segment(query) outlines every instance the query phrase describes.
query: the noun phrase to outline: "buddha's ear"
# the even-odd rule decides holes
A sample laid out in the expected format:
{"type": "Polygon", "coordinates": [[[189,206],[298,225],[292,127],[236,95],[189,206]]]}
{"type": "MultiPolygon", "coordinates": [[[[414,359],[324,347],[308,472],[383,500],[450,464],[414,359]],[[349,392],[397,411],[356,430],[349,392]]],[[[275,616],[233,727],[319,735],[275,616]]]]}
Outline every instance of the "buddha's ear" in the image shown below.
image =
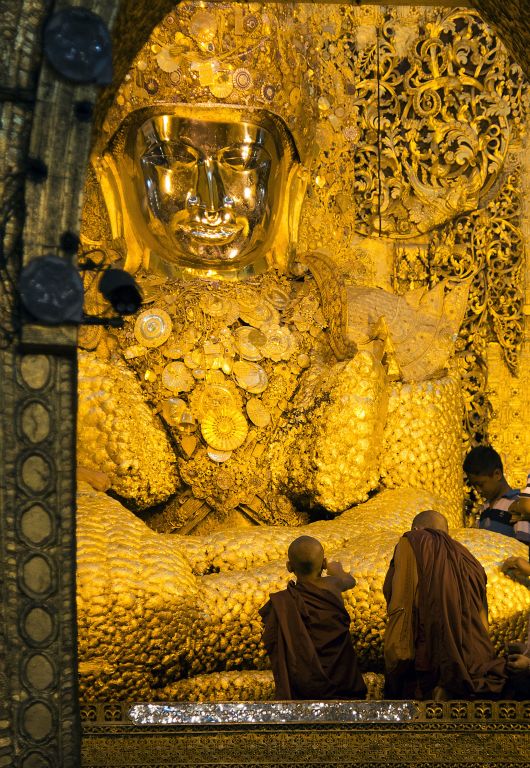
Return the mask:
{"type": "Polygon", "coordinates": [[[144,251],[135,234],[126,200],[122,181],[114,157],[109,153],[105,153],[102,157],[98,158],[94,164],[95,171],[100,185],[102,194],[108,214],[111,231],[113,241],[119,242],[124,245],[125,254],[124,269],[132,274],[136,273],[142,264],[144,251]]]}
{"type": "Polygon", "coordinates": [[[282,272],[286,272],[290,262],[294,260],[297,245],[301,212],[309,178],[309,170],[296,162],[290,169],[286,185],[285,196],[284,194],[272,252],[272,266],[276,267],[282,272]]]}
{"type": "Polygon", "coordinates": [[[294,571],[292,564],[291,565],[290,561],[287,561],[286,566],[288,572],[291,573],[294,571]]]}

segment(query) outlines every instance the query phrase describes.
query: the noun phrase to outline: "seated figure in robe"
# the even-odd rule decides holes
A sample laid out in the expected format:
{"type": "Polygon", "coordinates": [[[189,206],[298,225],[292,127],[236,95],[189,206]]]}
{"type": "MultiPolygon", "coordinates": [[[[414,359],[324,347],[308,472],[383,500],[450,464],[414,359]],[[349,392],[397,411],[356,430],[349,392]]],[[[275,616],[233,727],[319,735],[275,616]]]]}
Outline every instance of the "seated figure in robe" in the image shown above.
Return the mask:
{"type": "Polygon", "coordinates": [[[353,588],[356,582],[353,576],[345,571],[340,563],[326,560],[321,542],[309,536],[300,536],[288,548],[287,570],[295,576],[297,582],[291,581],[285,590],[271,594],[269,600],[259,611],[264,625],[263,642],[271,661],[275,684],[276,699],[354,699],[366,697],[366,687],[360,672],[350,633],[350,618],[343,601],[342,593],[353,588]]]}
{"type": "Polygon", "coordinates": [[[507,678],[505,660],[497,656],[489,635],[486,587],[487,579],[483,568],[469,550],[449,536],[447,521],[438,511],[426,510],[415,516],[410,530],[398,541],[384,584],[388,615],[384,646],[387,681],[387,695],[391,698],[431,699],[436,698],[480,698],[501,697],[507,678]]]}

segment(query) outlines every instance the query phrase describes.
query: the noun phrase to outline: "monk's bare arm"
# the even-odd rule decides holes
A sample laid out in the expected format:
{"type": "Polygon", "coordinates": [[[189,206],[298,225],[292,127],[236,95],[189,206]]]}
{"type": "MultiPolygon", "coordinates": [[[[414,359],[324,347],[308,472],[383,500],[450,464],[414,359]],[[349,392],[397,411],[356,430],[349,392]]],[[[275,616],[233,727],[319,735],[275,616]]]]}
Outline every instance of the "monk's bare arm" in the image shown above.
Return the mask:
{"type": "Polygon", "coordinates": [[[355,578],[349,573],[345,571],[341,563],[337,561],[328,561],[326,570],[327,570],[328,577],[334,581],[341,592],[343,592],[353,588],[356,584],[355,578]]]}

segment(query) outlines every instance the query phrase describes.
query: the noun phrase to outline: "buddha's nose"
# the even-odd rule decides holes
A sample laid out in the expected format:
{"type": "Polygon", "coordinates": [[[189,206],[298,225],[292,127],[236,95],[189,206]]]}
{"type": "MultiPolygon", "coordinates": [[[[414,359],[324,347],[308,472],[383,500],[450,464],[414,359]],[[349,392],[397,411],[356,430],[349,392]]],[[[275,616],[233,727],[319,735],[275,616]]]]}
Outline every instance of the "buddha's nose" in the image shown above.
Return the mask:
{"type": "Polygon", "coordinates": [[[215,161],[211,158],[206,158],[199,162],[196,192],[196,196],[203,210],[203,214],[207,220],[214,220],[218,216],[223,204],[224,192],[222,181],[215,161]]]}

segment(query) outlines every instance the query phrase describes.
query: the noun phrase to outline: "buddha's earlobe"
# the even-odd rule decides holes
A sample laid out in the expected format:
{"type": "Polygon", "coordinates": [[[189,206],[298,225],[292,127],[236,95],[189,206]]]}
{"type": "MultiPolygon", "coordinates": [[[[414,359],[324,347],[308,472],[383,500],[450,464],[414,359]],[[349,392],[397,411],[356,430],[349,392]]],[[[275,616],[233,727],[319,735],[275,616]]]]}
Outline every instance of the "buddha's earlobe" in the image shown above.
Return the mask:
{"type": "Polygon", "coordinates": [[[274,242],[273,253],[273,265],[283,272],[287,271],[289,265],[294,259],[296,255],[301,212],[309,178],[309,171],[303,166],[295,163],[290,169],[286,185],[286,192],[284,198],[279,222],[274,242]]]}
{"type": "Polygon", "coordinates": [[[141,267],[144,257],[144,252],[135,235],[129,213],[122,182],[115,160],[112,156],[107,155],[98,162],[97,174],[108,215],[113,241],[123,243],[125,248],[125,259],[123,267],[127,272],[134,274],[141,267]]]}

